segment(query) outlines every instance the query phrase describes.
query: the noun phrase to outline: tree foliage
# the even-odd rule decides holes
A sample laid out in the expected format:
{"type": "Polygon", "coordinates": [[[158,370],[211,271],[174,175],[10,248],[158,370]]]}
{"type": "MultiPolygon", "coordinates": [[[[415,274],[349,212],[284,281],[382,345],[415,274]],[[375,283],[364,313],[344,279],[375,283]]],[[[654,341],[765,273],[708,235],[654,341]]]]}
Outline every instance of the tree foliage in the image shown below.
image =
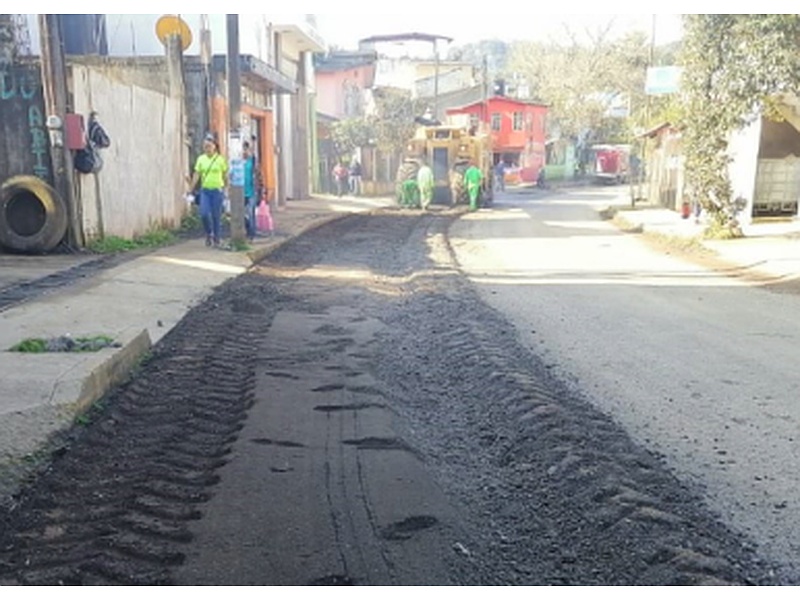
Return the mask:
{"type": "Polygon", "coordinates": [[[388,88],[374,90],[375,106],[374,124],[376,136],[376,143],[380,149],[389,152],[400,152],[406,146],[407,142],[415,133],[417,127],[414,118],[423,114],[426,107],[423,101],[412,98],[410,92],[388,88]]]}
{"type": "Polygon", "coordinates": [[[504,41],[496,39],[483,40],[450,48],[447,57],[448,60],[467,62],[479,69],[483,67],[485,58],[487,70],[493,75],[499,75],[506,70],[508,62],[510,50],[510,44],[504,41]]]}
{"type": "Polygon", "coordinates": [[[788,14],[743,15],[729,14],[698,14],[684,16],[683,83],[685,111],[682,123],[688,185],[694,195],[716,218],[718,224],[724,226],[735,225],[735,201],[728,173],[730,158],[728,147],[731,134],[762,114],[773,115],[772,98],[778,93],[796,90],[800,79],[800,54],[796,51],[800,40],[800,15],[788,14]]]}
{"type": "Polygon", "coordinates": [[[335,123],[332,129],[332,136],[339,154],[348,154],[357,148],[374,145],[386,152],[391,153],[401,152],[416,130],[415,117],[421,115],[425,107],[420,101],[412,99],[409,92],[387,88],[373,90],[374,110],[368,115],[343,120],[335,123]]]}
{"type": "Polygon", "coordinates": [[[633,108],[644,105],[644,83],[649,57],[649,46],[647,36],[644,32],[630,32],[619,39],[612,36],[612,21],[594,31],[588,31],[585,40],[579,40],[577,34],[566,28],[563,41],[537,42],[517,42],[513,44],[509,61],[509,70],[520,73],[526,78],[534,96],[549,105],[552,124],[565,136],[577,136],[588,130],[596,132],[597,137],[610,139],[623,136],[627,125],[624,120],[609,117],[609,110],[615,102],[627,102],[633,108]]]}
{"type": "Polygon", "coordinates": [[[331,134],[337,153],[341,155],[351,154],[357,148],[367,146],[373,142],[375,136],[373,128],[368,120],[364,117],[356,117],[338,121],[334,123],[331,129],[331,134]]]}

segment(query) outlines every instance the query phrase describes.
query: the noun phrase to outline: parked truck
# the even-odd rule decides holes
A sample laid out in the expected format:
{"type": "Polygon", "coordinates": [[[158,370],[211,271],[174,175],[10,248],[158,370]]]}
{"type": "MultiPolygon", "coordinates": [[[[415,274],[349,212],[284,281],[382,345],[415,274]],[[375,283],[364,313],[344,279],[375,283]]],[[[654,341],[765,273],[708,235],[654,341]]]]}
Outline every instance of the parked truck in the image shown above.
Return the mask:
{"type": "Polygon", "coordinates": [[[630,147],[626,145],[599,144],[591,147],[592,159],[589,164],[593,178],[597,181],[609,184],[616,184],[625,183],[629,180],[630,147]]]}

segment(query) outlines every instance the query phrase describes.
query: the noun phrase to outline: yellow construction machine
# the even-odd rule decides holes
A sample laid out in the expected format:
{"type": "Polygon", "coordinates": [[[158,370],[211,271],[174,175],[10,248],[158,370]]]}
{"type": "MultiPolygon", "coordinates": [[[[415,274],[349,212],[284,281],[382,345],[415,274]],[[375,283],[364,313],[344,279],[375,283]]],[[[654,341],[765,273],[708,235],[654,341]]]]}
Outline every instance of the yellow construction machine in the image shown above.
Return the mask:
{"type": "Polygon", "coordinates": [[[484,134],[471,132],[462,127],[437,125],[419,127],[414,136],[407,144],[401,165],[398,170],[396,181],[397,200],[401,204],[414,205],[414,199],[409,197],[407,181],[414,181],[423,162],[430,166],[434,175],[435,185],[433,201],[436,204],[453,205],[469,202],[463,178],[465,172],[471,163],[475,164],[484,175],[480,199],[481,206],[490,206],[493,199],[493,176],[491,138],[484,134]]]}

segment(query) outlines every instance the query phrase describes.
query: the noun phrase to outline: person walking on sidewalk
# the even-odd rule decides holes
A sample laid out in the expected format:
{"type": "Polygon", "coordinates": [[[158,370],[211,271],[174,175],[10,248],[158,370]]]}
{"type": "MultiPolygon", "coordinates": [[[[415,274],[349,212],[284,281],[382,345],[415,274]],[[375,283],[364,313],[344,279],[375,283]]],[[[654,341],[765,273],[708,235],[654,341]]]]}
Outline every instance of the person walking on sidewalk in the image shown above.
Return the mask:
{"type": "Polygon", "coordinates": [[[219,246],[221,234],[221,224],[224,196],[223,192],[227,182],[228,165],[225,159],[219,152],[216,141],[211,135],[207,135],[204,140],[204,153],[199,156],[196,162],[193,176],[190,185],[190,189],[194,189],[200,182],[200,214],[206,236],[206,246],[219,246]]]}
{"type": "Polygon", "coordinates": [[[337,194],[338,197],[342,197],[348,187],[349,179],[349,172],[348,170],[341,161],[338,161],[332,172],[332,175],[335,181],[337,194]]]}

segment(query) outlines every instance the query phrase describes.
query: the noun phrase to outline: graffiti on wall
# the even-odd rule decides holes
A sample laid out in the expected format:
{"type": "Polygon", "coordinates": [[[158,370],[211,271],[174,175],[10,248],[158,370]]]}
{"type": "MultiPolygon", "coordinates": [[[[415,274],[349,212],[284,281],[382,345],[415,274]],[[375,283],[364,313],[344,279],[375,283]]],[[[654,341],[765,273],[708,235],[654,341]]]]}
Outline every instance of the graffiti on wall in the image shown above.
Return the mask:
{"type": "Polygon", "coordinates": [[[7,66],[3,66],[0,71],[0,100],[11,100],[19,96],[23,99],[30,100],[34,98],[40,86],[39,78],[35,72],[28,70],[16,70],[12,69],[7,66]]]}
{"type": "Polygon", "coordinates": [[[6,170],[21,171],[49,180],[51,170],[49,155],[49,139],[43,105],[41,78],[37,69],[20,67],[4,64],[0,66],[0,111],[7,118],[0,119],[0,131],[5,139],[5,150],[8,155],[15,154],[9,165],[0,164],[0,180],[13,173],[3,173],[3,166],[6,170]],[[24,140],[24,144],[19,144],[17,140],[24,140]],[[18,156],[21,151],[26,156],[18,156]]]}

